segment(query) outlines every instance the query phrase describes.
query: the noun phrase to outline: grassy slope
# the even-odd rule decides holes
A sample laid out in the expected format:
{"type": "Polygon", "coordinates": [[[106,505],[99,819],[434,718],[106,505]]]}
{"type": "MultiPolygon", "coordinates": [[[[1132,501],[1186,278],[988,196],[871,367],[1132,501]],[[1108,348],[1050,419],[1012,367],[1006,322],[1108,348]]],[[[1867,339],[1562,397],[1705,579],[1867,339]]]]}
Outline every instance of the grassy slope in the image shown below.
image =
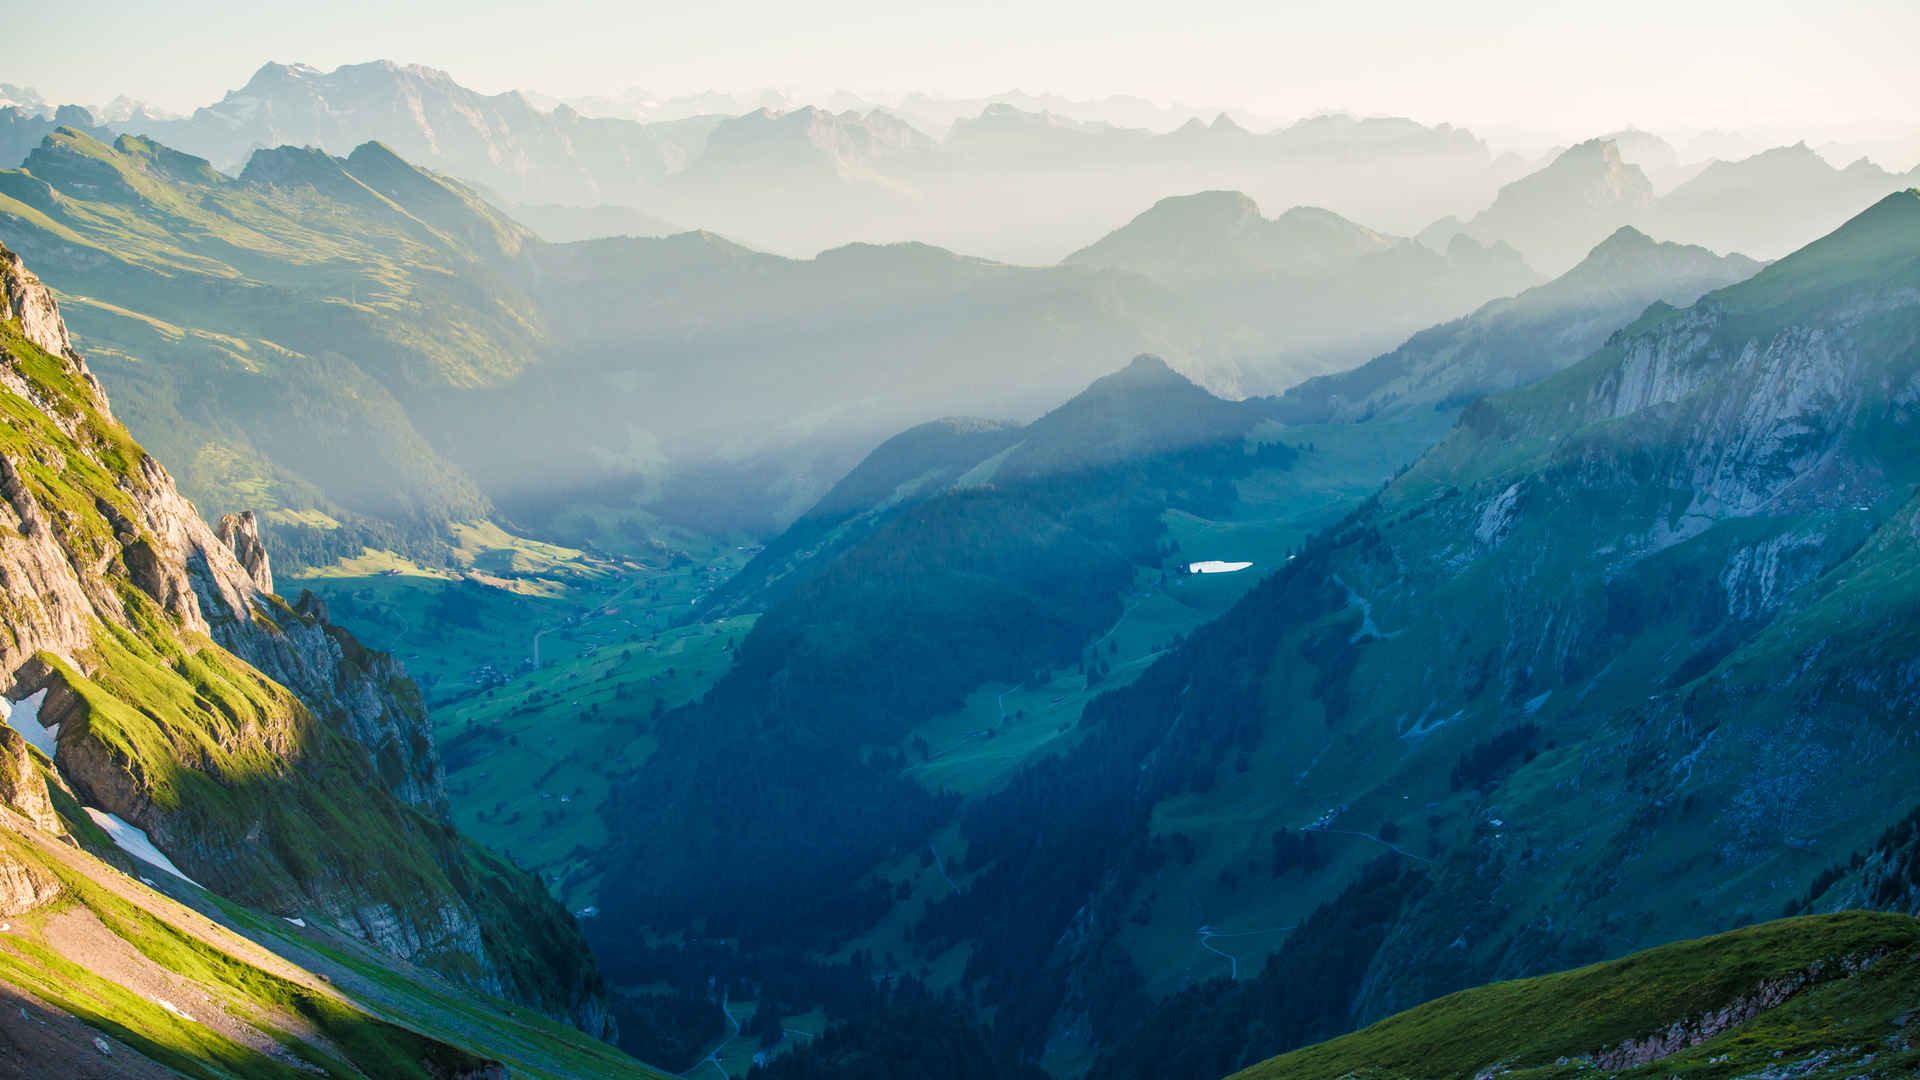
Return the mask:
{"type": "Polygon", "coordinates": [[[526,235],[462,188],[411,169],[375,145],[342,160],[282,151],[286,165],[272,184],[231,181],[197,160],[136,137],[109,146],[62,128],[18,170],[0,173],[0,234],[66,292],[75,336],[110,382],[138,385],[143,393],[127,396],[128,419],[179,470],[183,491],[204,505],[343,515],[341,508],[400,520],[475,517],[486,509],[474,485],[439,457],[415,431],[400,400],[421,387],[482,384],[523,368],[538,330],[529,302],[504,283],[495,264],[515,253],[526,235]]]}
{"type": "Polygon", "coordinates": [[[1358,1032],[1275,1058],[1236,1074],[1242,1080],[1333,1080],[1344,1077],[1404,1080],[1496,1074],[1551,1080],[1603,1074],[1587,1059],[1629,1040],[1641,1042],[1753,998],[1767,983],[1813,972],[1810,988],[1734,1027],[1645,1065],[1606,1070],[1603,1075],[1625,1077],[1682,1077],[1706,1080],[1763,1073],[1811,1078],[1906,1076],[1920,1068],[1920,1053],[1904,1030],[1920,980],[1920,921],[1897,915],[1848,913],[1768,923],[1705,939],[1682,942],[1576,970],[1462,991],[1382,1021],[1358,1032]]]}
{"type": "Polygon", "coordinates": [[[71,1014],[128,1049],[193,1078],[393,1077],[429,1080],[501,1061],[517,1076],[543,1079],[658,1076],[597,1040],[526,1010],[460,990],[421,969],[411,968],[327,930],[295,928],[168,877],[151,888],[9,816],[0,827],[0,857],[58,882],[61,895],[49,905],[13,919],[0,939],[0,984],[31,996],[35,1007],[71,1014]]]}
{"type": "Polygon", "coordinates": [[[592,855],[612,840],[602,813],[611,784],[646,761],[656,744],[650,730],[656,709],[674,709],[694,699],[726,671],[732,660],[731,644],[750,631],[755,616],[740,617],[663,631],[654,637],[620,619],[610,643],[585,654],[562,660],[440,710],[436,722],[448,766],[450,795],[461,830],[547,878],[574,909],[597,903],[592,855]]]}

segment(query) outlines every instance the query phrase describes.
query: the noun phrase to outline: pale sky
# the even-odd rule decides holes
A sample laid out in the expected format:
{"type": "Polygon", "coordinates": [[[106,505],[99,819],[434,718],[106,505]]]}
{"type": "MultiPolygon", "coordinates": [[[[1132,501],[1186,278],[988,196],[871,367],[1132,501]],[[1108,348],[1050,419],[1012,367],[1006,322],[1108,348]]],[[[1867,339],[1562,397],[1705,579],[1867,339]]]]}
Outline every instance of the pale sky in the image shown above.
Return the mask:
{"type": "Polygon", "coordinates": [[[910,89],[973,97],[1015,88],[1087,98],[1120,93],[1294,117],[1328,109],[1456,123],[1481,130],[1596,132],[1633,124],[1659,131],[1734,129],[1818,138],[1908,136],[1920,127],[1920,4],[1912,0],[1203,0],[1034,0],[908,7],[892,0],[711,0],[668,4],[557,0],[536,7],[471,0],[260,0],[245,4],[192,0],[66,0],[19,4],[4,18],[10,42],[0,80],[34,86],[50,101],[97,104],[121,93],[182,112],[217,99],[269,59],[331,67],[379,58],[439,67],[478,90],[530,89],[560,97],[612,93],[637,85],[659,94],[775,87],[810,95],[837,89],[890,96],[910,89]]]}

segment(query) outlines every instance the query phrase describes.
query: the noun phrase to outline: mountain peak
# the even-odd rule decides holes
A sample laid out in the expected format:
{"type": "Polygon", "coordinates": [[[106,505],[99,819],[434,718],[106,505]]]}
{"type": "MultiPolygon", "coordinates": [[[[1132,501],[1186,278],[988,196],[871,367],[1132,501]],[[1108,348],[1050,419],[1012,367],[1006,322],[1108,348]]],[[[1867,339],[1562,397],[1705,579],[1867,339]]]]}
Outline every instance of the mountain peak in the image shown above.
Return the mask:
{"type": "Polygon", "coordinates": [[[239,177],[242,182],[282,187],[298,184],[326,187],[337,181],[343,163],[317,147],[284,146],[257,149],[249,158],[239,177]]]}
{"type": "Polygon", "coordinates": [[[1586,140],[1571,147],[1561,153],[1555,160],[1555,165],[1565,162],[1570,164],[1594,162],[1610,166],[1617,166],[1624,163],[1617,143],[1614,138],[1604,137],[1586,140]]]}
{"type": "Polygon", "coordinates": [[[1656,246],[1657,242],[1645,233],[1630,225],[1622,225],[1593,249],[1593,254],[1646,250],[1656,246]]]}
{"type": "Polygon", "coordinates": [[[1006,465],[1006,475],[1037,474],[1092,467],[1242,436],[1260,417],[1248,403],[1222,400],[1176,371],[1157,355],[1139,354],[1123,369],[1095,380],[1084,391],[1029,425],[1020,448],[1006,465]]]}
{"type": "Polygon", "coordinates": [[[1187,381],[1170,367],[1161,357],[1155,354],[1145,353],[1138,355],[1116,375],[1133,382],[1162,381],[1173,379],[1187,381]]]}
{"type": "Polygon", "coordinates": [[[286,84],[293,81],[321,74],[318,68],[302,63],[285,64],[271,61],[262,65],[248,80],[242,89],[242,93],[256,91],[286,84]]]}
{"type": "Polygon", "coordinates": [[[397,166],[417,171],[417,168],[403,158],[384,142],[377,140],[370,140],[357,145],[347,157],[348,163],[354,165],[372,165],[397,166]]]}

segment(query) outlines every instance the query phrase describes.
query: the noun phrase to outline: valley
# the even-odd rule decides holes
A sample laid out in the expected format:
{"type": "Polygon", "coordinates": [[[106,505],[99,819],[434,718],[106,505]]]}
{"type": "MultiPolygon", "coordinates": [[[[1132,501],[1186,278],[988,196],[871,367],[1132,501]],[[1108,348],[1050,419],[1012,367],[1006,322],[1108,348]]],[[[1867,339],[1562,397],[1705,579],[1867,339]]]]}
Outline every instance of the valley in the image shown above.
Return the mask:
{"type": "MultiPolygon", "coordinates": [[[[482,80],[392,61],[194,70],[196,107],[60,105],[16,82],[0,84],[0,1076],[486,1080],[672,1076],[740,1080],[1495,1080],[1875,1080],[1912,1075],[1920,965],[1920,185],[1908,120],[1750,124],[1747,132],[1603,122],[1568,87],[1623,109],[1644,88],[1517,80],[1489,58],[1521,40],[1491,32],[1411,93],[1386,38],[1348,67],[1420,104],[1419,118],[1288,104],[1287,115],[1117,96],[952,90],[551,94],[510,80],[672,40],[701,68],[696,9],[619,36],[565,4],[482,80]],[[1442,121],[1469,65],[1540,128],[1442,121]]],[[[1794,65],[1746,59],[1776,76],[1699,112],[1787,106],[1794,65]]],[[[1314,61],[1250,30],[1272,69],[1309,79],[1314,61]]],[[[851,30],[828,12],[791,53],[816,56],[851,30]]],[[[1613,24],[1596,13],[1538,12],[1529,27],[1613,24]]],[[[1635,54],[1673,58],[1685,12],[1635,54]]],[[[498,34],[495,11],[433,34],[498,34]]],[[[1904,117],[1897,74],[1870,100],[1904,117]]],[[[1366,96],[1323,73],[1314,94],[1366,96]]]]}

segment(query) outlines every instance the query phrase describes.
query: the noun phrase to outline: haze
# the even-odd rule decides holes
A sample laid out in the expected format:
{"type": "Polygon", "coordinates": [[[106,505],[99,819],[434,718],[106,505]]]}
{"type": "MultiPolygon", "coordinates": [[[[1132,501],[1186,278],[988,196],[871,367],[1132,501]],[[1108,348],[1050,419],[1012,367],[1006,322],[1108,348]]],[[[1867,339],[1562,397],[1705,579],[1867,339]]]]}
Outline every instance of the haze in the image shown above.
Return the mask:
{"type": "Polygon", "coordinates": [[[160,8],[118,0],[83,0],[72,4],[31,6],[8,16],[14,39],[36,43],[9,56],[8,81],[37,87],[51,101],[104,102],[122,93],[182,112],[217,99],[267,58],[330,67],[379,55],[444,68],[465,84],[491,93],[520,87],[562,97],[614,93],[637,86],[659,95],[776,86],[804,99],[844,88],[874,97],[916,91],[972,96],[1020,89],[1083,96],[1126,94],[1285,119],[1330,109],[1466,125],[1485,135],[1544,144],[1632,123],[1670,133],[1733,127],[1768,139],[1862,140],[1909,135],[1920,97],[1908,45],[1920,37],[1920,9],[1901,0],[1681,4],[1643,0],[1604,5],[1485,0],[1469,5],[1215,2],[1185,5],[1072,2],[934,6],[911,11],[873,0],[794,5],[766,1],[685,6],[562,0],[535,17],[505,5],[432,0],[402,7],[364,1],[319,5],[273,0],[246,8],[200,0],[160,8]]]}

